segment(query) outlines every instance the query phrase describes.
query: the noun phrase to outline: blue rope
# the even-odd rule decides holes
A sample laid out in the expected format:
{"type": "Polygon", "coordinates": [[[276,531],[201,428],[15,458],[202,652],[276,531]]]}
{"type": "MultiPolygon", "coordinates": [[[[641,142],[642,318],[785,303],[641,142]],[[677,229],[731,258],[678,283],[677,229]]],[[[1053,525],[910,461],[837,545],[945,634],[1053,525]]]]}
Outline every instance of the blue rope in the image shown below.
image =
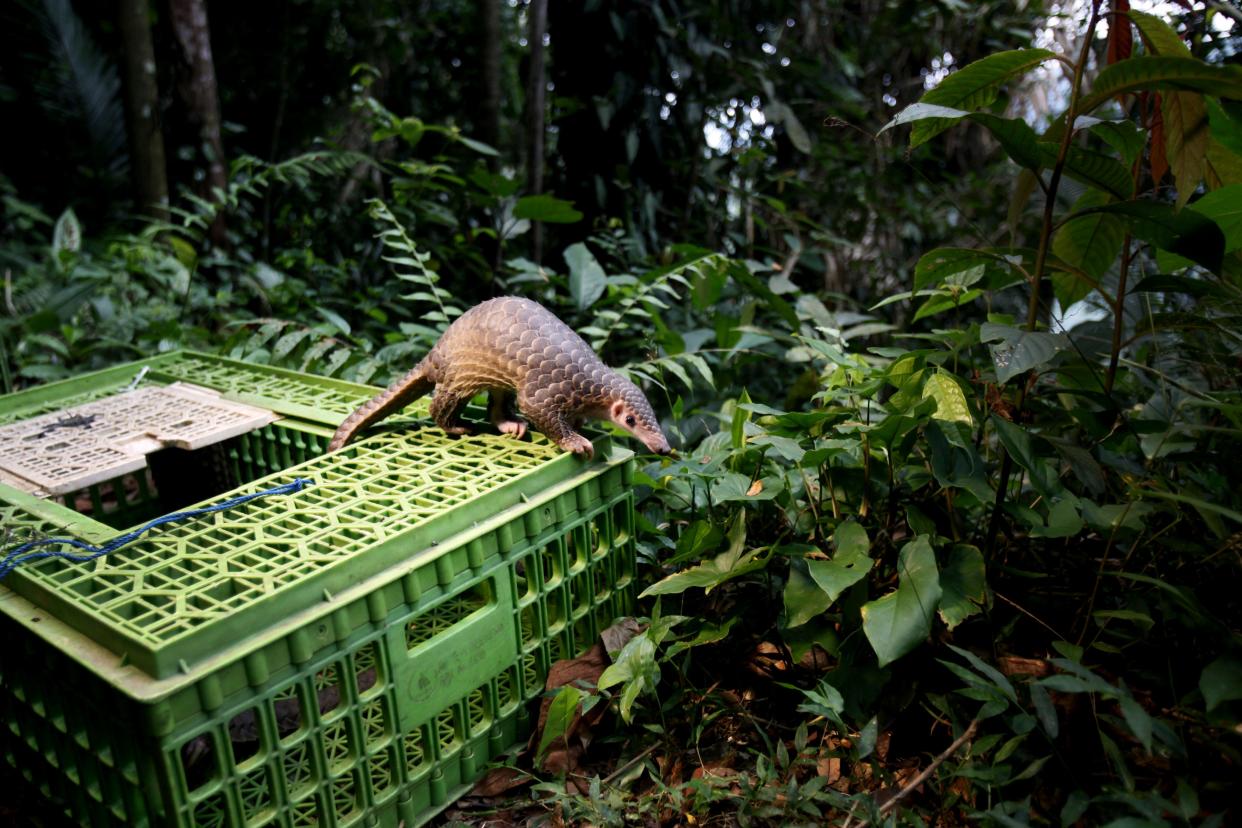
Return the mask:
{"type": "Polygon", "coordinates": [[[155,519],[136,529],[114,538],[99,547],[74,538],[45,538],[27,542],[9,551],[0,562],[0,580],[18,566],[32,561],[54,557],[81,563],[88,562],[113,551],[139,538],[149,530],[164,524],[228,510],[258,498],[299,492],[314,483],[310,479],[296,478],[292,482],[254,493],[238,496],[207,507],[168,514],[155,519]],[[89,554],[81,555],[55,550],[29,552],[34,548],[49,545],[66,545],[85,551],[89,554]]]}

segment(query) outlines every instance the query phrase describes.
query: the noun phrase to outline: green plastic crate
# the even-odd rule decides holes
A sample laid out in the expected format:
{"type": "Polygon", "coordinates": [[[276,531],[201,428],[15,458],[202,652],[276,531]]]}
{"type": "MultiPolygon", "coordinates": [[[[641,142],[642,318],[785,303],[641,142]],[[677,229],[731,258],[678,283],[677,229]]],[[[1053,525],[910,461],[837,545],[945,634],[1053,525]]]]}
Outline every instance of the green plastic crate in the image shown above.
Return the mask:
{"type": "MultiPolygon", "coordinates": [[[[538,438],[527,443],[493,435],[453,441],[434,428],[392,427],[330,456],[321,455],[332,430],[373,388],[190,353],[177,353],[0,398],[0,423],[31,416],[123,390],[145,365],[147,382],[190,381],[286,416],[216,447],[212,463],[239,487],[208,502],[306,477],[316,484],[294,495],[256,500],[232,510],[161,527],[141,540],[85,565],[47,559],[18,568],[0,586],[0,757],[80,822],[87,825],[328,826],[420,824],[467,789],[491,760],[529,734],[531,709],[552,662],[584,652],[611,621],[632,611],[634,564],[631,453],[600,438],[595,462],[586,465],[538,438]]],[[[125,487],[137,500],[102,514],[86,492],[65,506],[0,486],[0,520],[14,538],[39,533],[100,542],[118,534],[126,517],[158,508],[160,491],[125,487]]]]}

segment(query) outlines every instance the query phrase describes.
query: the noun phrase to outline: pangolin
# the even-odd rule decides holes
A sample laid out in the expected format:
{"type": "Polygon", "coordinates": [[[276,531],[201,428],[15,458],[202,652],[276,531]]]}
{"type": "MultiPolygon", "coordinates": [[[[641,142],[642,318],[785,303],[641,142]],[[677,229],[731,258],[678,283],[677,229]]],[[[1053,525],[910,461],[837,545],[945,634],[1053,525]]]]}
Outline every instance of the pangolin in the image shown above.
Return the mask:
{"type": "Polygon", "coordinates": [[[592,443],[578,431],[586,417],[610,421],[634,435],[653,453],[668,454],[671,448],[646,397],[636,385],[606,366],[583,339],[542,305],[524,298],[504,297],[484,301],[468,310],[449,326],[425,358],[403,377],[352,413],[341,425],[328,445],[328,452],[341,448],[359,432],[435,389],[429,413],[448,435],[470,434],[471,428],[460,416],[464,407],[478,392],[489,391],[489,418],[500,432],[520,439],[526,433],[526,423],[514,414],[513,403],[533,426],[565,450],[590,459],[593,455],[592,443]]]}

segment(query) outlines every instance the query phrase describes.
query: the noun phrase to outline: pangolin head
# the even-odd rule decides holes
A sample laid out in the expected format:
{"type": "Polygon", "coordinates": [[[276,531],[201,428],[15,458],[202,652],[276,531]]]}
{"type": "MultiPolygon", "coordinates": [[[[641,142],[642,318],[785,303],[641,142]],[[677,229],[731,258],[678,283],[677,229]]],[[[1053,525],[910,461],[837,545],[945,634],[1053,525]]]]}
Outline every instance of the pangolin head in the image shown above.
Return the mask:
{"type": "Polygon", "coordinates": [[[605,418],[634,435],[653,453],[664,455],[669,454],[672,450],[660,427],[659,422],[650,404],[644,394],[633,382],[618,376],[614,385],[612,397],[605,412],[605,418]]]}

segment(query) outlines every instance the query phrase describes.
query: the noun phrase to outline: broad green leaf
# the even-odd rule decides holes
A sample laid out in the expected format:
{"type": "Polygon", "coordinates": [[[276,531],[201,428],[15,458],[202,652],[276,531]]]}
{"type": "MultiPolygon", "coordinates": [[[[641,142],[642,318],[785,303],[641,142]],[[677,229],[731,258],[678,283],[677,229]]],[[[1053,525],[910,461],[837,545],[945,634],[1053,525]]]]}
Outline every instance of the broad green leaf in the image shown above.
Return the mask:
{"type": "Polygon", "coordinates": [[[990,323],[981,325],[980,337],[983,342],[1001,341],[998,345],[991,346],[991,353],[999,382],[1003,383],[1025,371],[1040,367],[1052,359],[1060,351],[1070,346],[1066,335],[1034,331],[1026,331],[1018,328],[990,323]]]}
{"type": "Polygon", "coordinates": [[[1210,97],[1205,99],[1209,117],[1209,129],[1213,138],[1229,151],[1238,155],[1242,155],[1242,118],[1231,117],[1220,103],[1210,97]]]}
{"type": "Polygon", "coordinates": [[[983,294],[982,290],[976,289],[960,293],[946,292],[931,296],[916,312],[913,319],[915,321],[942,313],[969,304],[983,294]]]}
{"type": "Polygon", "coordinates": [[[967,618],[980,612],[986,599],[986,573],[983,555],[977,547],[960,543],[951,549],[948,561],[940,577],[943,593],[939,603],[938,612],[942,620],[950,631],[967,618]]]}
{"type": "Polygon", "coordinates": [[[589,694],[571,685],[564,685],[558,689],[548,710],[543,732],[536,753],[536,762],[540,762],[550,747],[564,737],[577,714],[579,703],[589,694]]]}
{"type": "Polygon", "coordinates": [[[545,195],[526,196],[519,199],[513,209],[513,214],[515,218],[548,223],[572,223],[583,219],[583,214],[574,208],[573,202],[545,195]]]}
{"type": "Polygon", "coordinates": [[[569,283],[570,291],[579,309],[587,309],[603,294],[607,280],[604,270],[584,243],[578,242],[566,249],[564,253],[564,258],[570,270],[569,283]]]}
{"type": "Polygon", "coordinates": [[[949,439],[956,429],[961,428],[960,424],[933,420],[926,425],[924,432],[931,454],[932,473],[939,484],[946,487],[966,489],[983,503],[994,500],[994,494],[985,475],[984,463],[970,442],[963,444],[955,438],[949,439]]]}
{"type": "Polygon", "coordinates": [[[871,543],[864,527],[852,519],[842,522],[835,530],[832,539],[837,556],[847,556],[852,557],[865,556],[870,552],[871,543]]]}
{"type": "Polygon", "coordinates": [[[497,150],[486,143],[463,136],[459,135],[455,139],[465,146],[478,153],[489,156],[498,156],[499,154],[497,150]]]}
{"type": "Polygon", "coordinates": [[[1167,158],[1174,177],[1177,189],[1177,207],[1182,208],[1186,204],[1204,176],[1204,168],[1209,136],[1207,111],[1202,96],[1193,92],[1175,91],[1162,95],[1163,123],[1167,158]]]}
{"type": "Polygon", "coordinates": [[[652,629],[648,630],[630,639],[615,658],[613,663],[602,673],[597,683],[598,688],[602,690],[620,683],[625,684],[621,696],[620,711],[624,721],[629,722],[632,718],[632,707],[638,696],[645,690],[653,691],[660,680],[660,670],[655,658],[656,644],[652,636],[652,629]]]}
{"type": "MultiPolygon", "coordinates": [[[[1053,238],[1053,250],[1059,259],[1080,269],[1098,282],[1117,258],[1125,236],[1125,226],[1117,217],[1100,213],[1073,217],[1063,223],[1053,238]]],[[[1054,280],[1057,297],[1063,308],[1067,308],[1086,296],[1092,286],[1072,279],[1054,280]]],[[[1073,209],[1074,213],[1093,207],[1104,206],[1112,201],[1112,197],[1098,190],[1088,189],[1076,202],[1073,209]]]]}
{"type": "MultiPolygon", "coordinates": [[[[972,110],[986,107],[994,101],[1001,86],[1054,56],[1052,52],[1040,48],[996,53],[968,65],[946,77],[939,85],[922,96],[920,103],[949,107],[961,110],[972,110]]],[[[948,127],[953,122],[935,119],[919,121],[911,132],[910,147],[917,147],[948,127]]]]}
{"type": "Polygon", "coordinates": [[[1225,237],[1224,251],[1228,253],[1242,248],[1242,184],[1232,184],[1205,194],[1191,205],[1195,213],[1205,216],[1215,222],[1225,237]]]}
{"type": "Polygon", "coordinates": [[[667,594],[678,594],[688,589],[700,587],[708,591],[729,580],[763,568],[768,559],[758,557],[765,549],[746,550],[745,510],[739,510],[730,525],[727,536],[728,547],[712,559],[678,573],[668,576],[645,590],[640,597],[667,594]]]}
{"type": "Polygon", "coordinates": [[[930,635],[931,623],[942,595],[942,589],[933,551],[927,536],[919,536],[902,547],[898,561],[899,585],[895,591],[861,607],[864,632],[878,658],[879,666],[883,667],[914,649],[930,635]]]}
{"type": "Polygon", "coordinates": [[[923,399],[931,398],[936,401],[937,407],[932,417],[941,420],[960,422],[970,427],[973,423],[964,393],[951,374],[943,372],[937,372],[928,377],[922,392],[923,399]]]}
{"type": "Polygon", "coordinates": [[[942,287],[953,277],[981,266],[988,268],[1008,267],[1004,258],[998,254],[970,248],[936,248],[922,255],[915,266],[914,283],[914,290],[918,291],[928,287],[942,287]]]}
{"type": "Polygon", "coordinates": [[[1010,422],[999,416],[993,415],[991,420],[998,437],[1013,460],[1030,474],[1032,486],[1046,497],[1060,493],[1060,488],[1057,484],[1055,478],[1048,474],[1046,464],[1034,453],[1029,433],[1020,425],[1010,422]]]}
{"type": "Polygon", "coordinates": [[[1162,249],[1191,260],[1215,273],[1220,273],[1225,247],[1225,236],[1217,224],[1191,207],[1176,211],[1171,205],[1147,201],[1127,201],[1087,209],[1074,216],[1101,213],[1115,215],[1128,226],[1133,235],[1162,249]]]}
{"type": "Polygon", "coordinates": [[[1199,688],[1205,699],[1205,708],[1209,713],[1222,703],[1242,699],[1242,660],[1232,655],[1223,655],[1207,665],[1202,672],[1199,682],[1199,688]]]}
{"type": "Polygon", "coordinates": [[[1021,167],[1029,169],[1039,169],[1043,159],[1037,135],[1023,119],[1009,119],[984,112],[973,112],[925,103],[916,103],[906,108],[881,128],[880,133],[894,127],[908,123],[916,123],[916,130],[925,123],[929,123],[939,132],[962,120],[968,120],[983,126],[988,129],[1010,158],[1021,167]]]}
{"type": "Polygon", "coordinates": [[[1128,16],[1137,27],[1150,51],[1155,54],[1170,57],[1193,58],[1192,53],[1172,27],[1159,17],[1131,9],[1128,16]]]}
{"type": "Polygon", "coordinates": [[[829,604],[836,601],[843,592],[865,577],[875,563],[868,555],[870,543],[865,531],[860,525],[851,520],[840,524],[834,535],[836,550],[832,560],[806,560],[808,574],[828,598],[829,604]]]}
{"type": "MultiPolygon", "coordinates": [[[[1104,191],[1118,199],[1130,199],[1133,195],[1133,179],[1128,169],[1114,158],[1106,154],[1072,145],[1068,151],[1063,169],[1065,175],[1081,183],[1104,191]]],[[[1059,151],[1058,145],[1047,141],[1041,141],[1039,145],[1042,155],[1043,166],[1050,168],[1054,167],[1059,151]]]]}
{"type": "Polygon", "coordinates": [[[1147,134],[1130,120],[1103,120],[1092,116],[1084,115],[1078,117],[1075,122],[1075,130],[1085,129],[1098,137],[1119,153],[1127,166],[1133,163],[1143,151],[1147,134]]]}
{"type": "Polygon", "coordinates": [[[783,593],[783,599],[786,619],[784,624],[790,628],[800,626],[827,610],[835,599],[827,594],[810,575],[808,571],[808,564],[819,562],[793,558],[790,562],[789,575],[783,593]]]}
{"type": "Polygon", "coordinates": [[[1119,704],[1128,727],[1144,748],[1147,753],[1151,754],[1152,731],[1153,725],[1151,717],[1143,707],[1130,695],[1126,693],[1119,698],[1119,704]]]}
{"type": "Polygon", "coordinates": [[[1046,525],[1032,530],[1032,535],[1037,537],[1058,538],[1073,537],[1082,531],[1084,522],[1077,508],[1077,498],[1066,497],[1054,503],[1049,509],[1046,525]]]}
{"type": "Polygon", "coordinates": [[[1044,730],[1050,738],[1056,739],[1059,733],[1059,721],[1057,712],[1046,689],[1037,683],[1031,683],[1029,687],[1030,696],[1038,719],[1044,730]]]}
{"type": "Polygon", "coordinates": [[[1232,99],[1242,98],[1242,69],[1234,66],[1210,65],[1194,58],[1155,56],[1141,56],[1118,62],[1104,69],[1097,78],[1091,93],[1080,102],[1079,112],[1088,113],[1115,96],[1145,90],[1183,90],[1203,92],[1214,96],[1232,99]]]}
{"type": "Polygon", "coordinates": [[[718,526],[706,520],[697,520],[684,529],[677,541],[675,554],[673,560],[677,562],[699,558],[703,552],[715,548],[725,535],[718,526]]]}
{"type": "Polygon", "coordinates": [[[1220,141],[1213,137],[1209,137],[1205,161],[1205,179],[1209,190],[1215,190],[1226,186],[1242,184],[1242,155],[1225,147],[1220,141]]]}

